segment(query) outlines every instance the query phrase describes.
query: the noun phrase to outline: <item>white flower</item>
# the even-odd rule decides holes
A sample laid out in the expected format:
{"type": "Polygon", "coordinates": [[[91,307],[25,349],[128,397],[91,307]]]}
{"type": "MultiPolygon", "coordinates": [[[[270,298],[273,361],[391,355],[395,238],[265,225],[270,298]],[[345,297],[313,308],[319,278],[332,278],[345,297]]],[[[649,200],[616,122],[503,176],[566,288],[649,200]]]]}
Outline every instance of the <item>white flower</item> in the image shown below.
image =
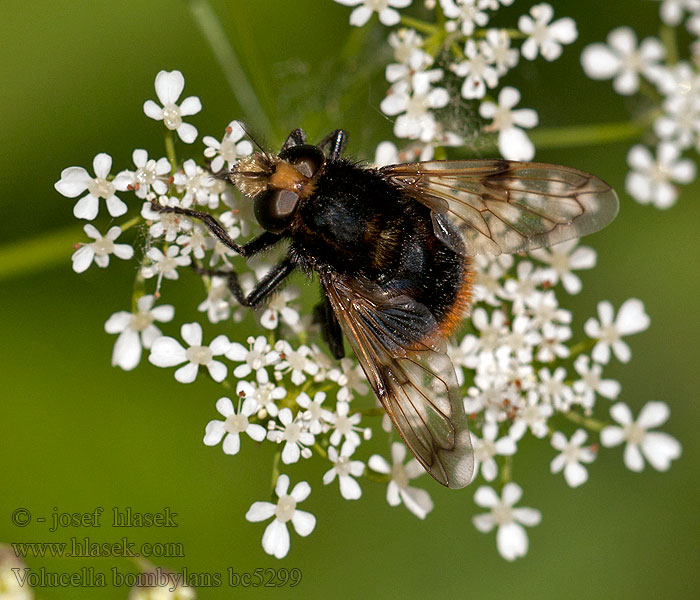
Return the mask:
{"type": "Polygon", "coordinates": [[[157,160],[148,158],[147,150],[137,149],[132,152],[132,158],[137,171],[123,170],[115,178],[113,183],[118,191],[134,191],[137,197],[145,199],[151,190],[158,195],[163,195],[167,193],[168,185],[171,169],[171,165],[167,158],[163,157],[157,160]]]}
{"type": "Polygon", "coordinates": [[[281,454],[282,462],[286,464],[291,464],[297,462],[300,457],[308,458],[313,454],[308,447],[313,445],[315,441],[315,435],[306,429],[307,424],[302,417],[301,413],[297,413],[297,417],[293,417],[292,410],[287,407],[280,410],[277,417],[281,425],[279,427],[273,421],[272,423],[275,429],[269,430],[267,436],[269,440],[277,444],[286,442],[281,454]]]}
{"type": "Polygon", "coordinates": [[[553,14],[552,6],[546,3],[542,3],[531,7],[530,12],[531,17],[524,15],[519,18],[518,25],[519,30],[529,36],[522,45],[521,50],[522,55],[529,60],[534,60],[539,52],[548,61],[555,61],[562,54],[562,44],[569,44],[576,40],[578,34],[574,20],[568,17],[560,19],[550,24],[553,14]]]}
{"type": "Polygon", "coordinates": [[[163,322],[170,322],[174,315],[174,307],[170,305],[163,305],[153,308],[155,297],[151,295],[144,295],[138,299],[135,312],[120,311],[111,315],[105,324],[105,332],[112,334],[119,334],[113,350],[111,364],[126,370],[132,370],[140,363],[142,348],[150,349],[154,340],[162,335],[160,329],[153,324],[154,321],[163,322]]]}
{"type": "Polygon", "coordinates": [[[372,455],[368,462],[369,468],[375,472],[392,475],[387,490],[387,500],[390,506],[396,506],[403,502],[407,509],[423,520],[433,508],[433,503],[428,493],[424,489],[409,486],[409,481],[423,475],[426,471],[414,457],[407,464],[403,464],[406,454],[406,448],[401,442],[394,442],[391,448],[392,466],[380,455],[372,455]]]}
{"type": "Polygon", "coordinates": [[[211,283],[205,300],[198,305],[198,311],[207,313],[208,320],[212,323],[216,323],[228,319],[231,314],[231,304],[232,296],[226,279],[217,276],[211,277],[211,283]]]}
{"type": "Polygon", "coordinates": [[[175,186],[180,193],[185,192],[181,202],[182,206],[188,207],[194,202],[201,205],[207,205],[213,209],[218,208],[219,200],[218,196],[211,194],[211,189],[214,183],[214,179],[191,159],[184,161],[182,170],[175,173],[173,177],[175,186]]]}
{"type": "Polygon", "coordinates": [[[223,452],[230,455],[236,455],[240,448],[240,434],[245,433],[254,440],[259,442],[265,439],[266,431],[264,427],[258,424],[250,423],[248,417],[256,413],[258,406],[254,398],[246,398],[242,405],[240,399],[237,413],[230,398],[222,396],[215,405],[218,412],[225,417],[225,421],[211,420],[205,428],[204,444],[210,446],[216,445],[223,439],[223,452]]]}
{"type": "Polygon", "coordinates": [[[486,33],[486,41],[490,47],[490,53],[498,75],[501,76],[518,63],[519,57],[519,53],[517,49],[511,48],[511,39],[506,30],[496,29],[489,29],[486,33]]]}
{"type": "Polygon", "coordinates": [[[299,510],[295,507],[309,496],[311,489],[308,483],[304,481],[298,483],[292,490],[290,494],[287,493],[289,485],[289,477],[283,473],[278,479],[274,490],[279,499],[275,505],[269,502],[254,502],[246,514],[247,521],[256,522],[266,520],[274,516],[274,520],[268,525],[263,535],[262,544],[265,552],[280,559],[286,556],[290,547],[290,539],[286,524],[290,519],[297,534],[304,537],[309,535],[314,529],[316,522],[314,515],[305,511],[299,510]]]}
{"type": "Polygon", "coordinates": [[[400,19],[400,14],[394,8],[404,8],[410,5],[413,0],[334,0],[338,3],[347,6],[356,6],[350,16],[350,24],[359,27],[365,25],[371,17],[373,12],[377,12],[381,23],[387,26],[393,26],[399,23],[400,19]]]}
{"type": "Polygon", "coordinates": [[[523,313],[526,308],[530,308],[534,306],[541,292],[538,288],[544,280],[542,269],[534,269],[532,262],[525,260],[520,260],[516,268],[516,277],[507,279],[503,285],[505,293],[501,295],[513,302],[513,312],[517,314],[523,313]]]}
{"type": "Polygon", "coordinates": [[[669,410],[666,402],[647,402],[642,409],[636,422],[632,420],[632,415],[628,406],[621,402],[612,406],[610,411],[612,418],[622,426],[607,426],[600,433],[601,444],[606,447],[613,447],[625,442],[624,459],[625,465],[632,471],[641,471],[644,467],[643,456],[656,470],[664,471],[669,469],[671,461],[680,457],[681,453],[681,445],[676,439],[665,433],[647,431],[666,422],[669,415],[669,410]]]}
{"type": "Polygon", "coordinates": [[[340,401],[350,401],[353,396],[353,392],[361,396],[367,394],[369,390],[364,374],[360,366],[353,360],[347,357],[340,360],[339,367],[334,368],[329,372],[328,377],[330,380],[336,382],[340,387],[336,397],[340,401]]]}
{"type": "Polygon", "coordinates": [[[275,370],[283,372],[291,372],[291,381],[296,385],[300,385],[305,382],[307,374],[313,377],[318,373],[319,367],[317,363],[309,357],[312,353],[310,348],[305,345],[301,345],[297,350],[293,350],[290,344],[284,340],[280,340],[275,344],[275,349],[279,354],[281,361],[275,366],[275,370]]]}
{"type": "Polygon", "coordinates": [[[176,103],[183,91],[185,82],[182,74],[178,69],[170,72],[162,70],[156,75],[155,86],[157,97],[163,106],[161,107],[152,100],[145,101],[143,108],[146,115],[155,120],[162,120],[168,129],[177,131],[179,137],[186,143],[193,143],[197,136],[197,130],[193,125],[182,122],[182,117],[196,114],[201,110],[202,106],[198,97],[192,96],[185,98],[179,106],[176,103]]]}
{"type": "Polygon", "coordinates": [[[349,403],[340,401],[336,404],[335,413],[331,413],[330,417],[330,421],[332,425],[333,431],[330,437],[330,443],[335,446],[339,445],[343,438],[355,446],[359,446],[361,442],[360,431],[367,440],[371,432],[370,428],[364,429],[357,426],[361,420],[361,414],[357,413],[349,416],[349,403]]]}
{"type": "Polygon", "coordinates": [[[437,124],[431,109],[441,108],[447,105],[449,101],[449,95],[446,89],[439,87],[433,88],[432,84],[442,78],[443,74],[442,69],[435,69],[428,71],[424,71],[414,74],[410,84],[399,85],[392,88],[380,105],[381,111],[390,116],[399,115],[395,121],[394,132],[397,137],[413,139],[419,139],[424,142],[429,142],[435,137],[437,130],[437,124]]]}
{"type": "Polygon", "coordinates": [[[181,248],[182,255],[186,255],[192,253],[194,257],[200,260],[204,258],[205,252],[213,247],[214,241],[206,228],[196,223],[192,228],[191,233],[178,236],[176,241],[181,248]]]}
{"type": "Polygon", "coordinates": [[[287,392],[283,387],[277,386],[269,382],[257,384],[242,380],[237,383],[236,392],[239,397],[249,398],[253,398],[259,408],[258,413],[258,418],[263,419],[269,416],[276,417],[278,413],[277,401],[285,397],[287,392]]]}
{"type": "Polygon", "coordinates": [[[481,0],[439,0],[445,17],[454,21],[448,21],[445,25],[446,30],[450,32],[456,31],[457,27],[459,26],[463,35],[470,36],[474,33],[475,26],[483,27],[488,23],[489,17],[487,13],[483,10],[485,7],[481,0]]]}
{"type": "Polygon", "coordinates": [[[565,383],[567,373],[565,367],[557,367],[551,374],[548,368],[542,368],[538,373],[540,381],[538,388],[541,397],[544,402],[550,404],[556,409],[560,411],[567,411],[573,401],[573,391],[571,387],[565,383]]]}
{"type": "Polygon", "coordinates": [[[305,392],[301,392],[296,399],[297,404],[304,410],[301,414],[302,419],[306,422],[306,426],[309,431],[315,435],[322,433],[333,420],[333,413],[326,409],[322,405],[326,398],[326,392],[316,392],[312,400],[305,392]]]}
{"type": "Polygon", "coordinates": [[[538,393],[532,392],[527,395],[527,398],[523,406],[519,407],[508,434],[513,440],[517,441],[521,439],[528,428],[536,438],[544,438],[548,433],[547,420],[553,413],[553,408],[550,403],[539,402],[538,393]]]}
{"type": "Polygon", "coordinates": [[[485,423],[482,429],[482,438],[480,439],[472,433],[471,435],[474,451],[475,466],[474,469],[474,478],[476,478],[480,467],[482,475],[486,481],[493,481],[498,473],[498,468],[494,457],[495,455],[508,456],[513,455],[517,450],[515,442],[512,438],[505,436],[497,440],[498,432],[498,425],[495,423],[485,423]]]}
{"type": "Polygon", "coordinates": [[[216,173],[220,171],[226,163],[230,170],[240,157],[250,155],[253,151],[253,147],[250,141],[240,139],[246,134],[242,124],[236,120],[232,120],[226,128],[224,136],[220,142],[216,139],[210,136],[204,136],[203,141],[207,147],[204,151],[204,156],[208,158],[213,158],[210,165],[212,171],[216,173]]]}
{"type": "Polygon", "coordinates": [[[494,489],[488,486],[482,486],[477,489],[474,498],[475,503],[481,507],[490,508],[491,512],[473,516],[474,526],[483,533],[488,533],[497,525],[497,544],[498,550],[502,557],[510,561],[525,555],[528,549],[528,540],[526,532],[522,525],[531,526],[539,524],[541,520],[541,512],[532,508],[513,508],[520,499],[523,493],[521,487],[512,481],[503,486],[502,497],[500,499],[494,489]]]}
{"type": "Polygon", "coordinates": [[[428,59],[431,63],[433,58],[422,50],[423,39],[416,30],[408,28],[402,28],[397,31],[391,32],[388,39],[389,44],[394,50],[394,59],[400,63],[411,66],[416,70],[420,70],[424,60],[428,59]],[[415,61],[418,61],[417,65],[415,61]]]}
{"type": "Polygon", "coordinates": [[[543,248],[530,251],[530,255],[544,263],[549,264],[550,268],[541,271],[541,277],[552,285],[556,285],[560,279],[565,290],[570,294],[578,294],[582,288],[581,279],[571,271],[578,269],[592,269],[596,263],[596,254],[593,249],[585,246],[577,247],[579,240],[575,237],[574,239],[559,243],[548,249],[543,248]]]}
{"type": "Polygon", "coordinates": [[[696,164],[690,159],[680,159],[680,150],[678,146],[670,142],[661,142],[657,148],[657,155],[656,160],[647,148],[639,144],[632,147],[629,152],[627,158],[628,164],[633,169],[627,176],[625,184],[627,192],[641,204],[652,204],[658,208],[665,209],[675,204],[678,194],[677,188],[669,182],[673,181],[679,183],[689,183],[696,177],[696,164]]]}
{"type": "Polygon", "coordinates": [[[498,76],[489,44],[482,41],[478,46],[474,40],[470,39],[466,41],[464,52],[466,60],[450,65],[451,70],[459,77],[466,77],[461,89],[461,95],[466,99],[484,98],[487,88],[494,88],[498,82],[498,76]]]}
{"type": "Polygon", "coordinates": [[[611,347],[617,359],[624,363],[630,362],[631,354],[629,347],[620,337],[633,334],[646,330],[650,324],[650,320],[644,309],[643,303],[637,299],[627,299],[620,308],[617,317],[613,320],[614,312],[612,304],[606,300],[598,303],[598,321],[593,318],[589,318],[584,325],[584,332],[590,337],[598,340],[592,352],[592,357],[594,361],[605,364],[609,363],[611,347]]]}
{"type": "Polygon", "coordinates": [[[119,258],[127,260],[133,257],[134,251],[130,245],[126,244],[115,244],[114,241],[118,238],[121,233],[120,227],[116,226],[111,227],[104,238],[95,227],[90,224],[86,224],[83,229],[87,235],[96,241],[82,244],[80,247],[71,257],[73,270],[77,273],[81,273],[88,269],[93,261],[101,268],[106,268],[109,264],[109,255],[113,254],[119,258]]]}
{"type": "Polygon", "coordinates": [[[176,280],[180,277],[176,268],[192,264],[190,256],[180,254],[180,249],[177,245],[172,245],[167,248],[165,255],[159,248],[152,248],[145,254],[153,263],[141,267],[141,273],[144,278],[149,279],[157,275],[158,277],[158,288],[163,277],[167,279],[176,280]]]}
{"type": "Polygon", "coordinates": [[[341,448],[340,455],[333,445],[328,448],[328,458],[335,465],[323,475],[323,484],[328,485],[338,476],[341,495],[348,500],[360,499],[362,492],[360,486],[353,477],[360,477],[364,472],[364,463],[357,460],[350,460],[350,456],[354,453],[356,446],[346,441],[341,448]]]}
{"type": "Polygon", "coordinates": [[[662,3],[660,7],[660,16],[662,21],[666,24],[671,26],[675,26],[679,25],[683,18],[685,11],[692,12],[700,10],[700,0],[657,0],[662,3]]]}
{"type": "Polygon", "coordinates": [[[54,184],[55,189],[64,196],[74,198],[88,190],[88,194],[84,196],[75,204],[73,212],[75,217],[92,221],[98,214],[99,198],[105,198],[108,212],[113,217],[121,216],[127,212],[127,205],[115,195],[116,188],[113,182],[107,180],[113,162],[111,156],[105,153],[98,153],[93,160],[94,179],[83,167],[70,167],[63,170],[59,181],[54,184]]]}
{"type": "Polygon", "coordinates": [[[260,323],[264,328],[272,330],[276,329],[279,324],[280,319],[288,326],[293,327],[299,322],[300,316],[297,310],[286,305],[299,297],[299,291],[293,287],[285,287],[270,299],[260,317],[260,323]]]}
{"type": "Polygon", "coordinates": [[[590,358],[585,355],[581,355],[574,361],[574,367],[581,378],[573,383],[573,388],[578,397],[578,401],[586,408],[592,408],[595,398],[595,393],[609,399],[616,399],[620,392],[621,387],[618,381],[611,379],[602,379],[602,366],[597,363],[591,363],[590,358]]]}
{"type": "Polygon", "coordinates": [[[263,383],[268,382],[269,378],[265,367],[275,364],[279,361],[279,353],[272,350],[265,337],[263,336],[254,337],[250,336],[247,340],[249,346],[248,350],[241,344],[237,342],[232,343],[226,355],[229,360],[244,363],[234,368],[233,375],[237,378],[243,378],[255,370],[258,382],[263,383]]]}
{"type": "Polygon", "coordinates": [[[202,345],[202,328],[197,322],[182,324],[181,331],[181,336],[189,346],[186,350],[176,339],[166,336],[160,337],[153,341],[149,357],[149,361],[156,366],[163,367],[172,367],[187,362],[175,372],[175,379],[182,383],[190,383],[195,380],[200,366],[206,366],[212,378],[217,382],[223,381],[227,374],[227,366],[221,362],[216,360],[212,357],[226,354],[231,344],[226,335],[219,335],[208,345],[202,345]]]}
{"type": "Polygon", "coordinates": [[[498,131],[498,149],[504,158],[523,161],[531,160],[534,156],[535,150],[534,146],[522,128],[532,128],[538,124],[538,117],[536,111],[532,109],[521,109],[513,110],[520,100],[520,91],[507,85],[499,93],[497,105],[489,101],[482,102],[479,107],[479,114],[486,119],[491,119],[492,123],[485,128],[486,131],[498,131]]]}
{"type": "Polygon", "coordinates": [[[586,74],[589,78],[600,80],[614,78],[613,85],[616,92],[623,95],[631,95],[638,91],[640,74],[653,81],[659,78],[661,70],[659,63],[665,56],[665,48],[657,38],[646,38],[637,49],[636,33],[629,27],[620,27],[611,31],[607,38],[609,47],[600,43],[592,44],[586,47],[581,56],[581,63],[586,74]]]}
{"type": "MultiPolygon", "coordinates": [[[[182,215],[175,213],[155,210],[150,201],[145,201],[142,207],[141,216],[149,222],[149,235],[154,238],[158,238],[164,234],[164,240],[169,243],[176,241],[178,234],[183,231],[192,229],[193,225],[192,221],[188,218],[182,215]]],[[[178,198],[174,197],[161,196],[157,203],[162,206],[181,206],[180,202],[178,198]]]]}
{"type": "Polygon", "coordinates": [[[594,461],[596,456],[595,452],[589,447],[582,447],[587,439],[587,432],[582,429],[578,429],[567,442],[565,435],[558,431],[553,432],[551,443],[553,447],[561,452],[551,462],[550,467],[551,473],[557,473],[564,470],[564,476],[567,483],[570,487],[578,487],[587,481],[588,477],[588,473],[585,467],[580,463],[590,463],[594,461]]]}

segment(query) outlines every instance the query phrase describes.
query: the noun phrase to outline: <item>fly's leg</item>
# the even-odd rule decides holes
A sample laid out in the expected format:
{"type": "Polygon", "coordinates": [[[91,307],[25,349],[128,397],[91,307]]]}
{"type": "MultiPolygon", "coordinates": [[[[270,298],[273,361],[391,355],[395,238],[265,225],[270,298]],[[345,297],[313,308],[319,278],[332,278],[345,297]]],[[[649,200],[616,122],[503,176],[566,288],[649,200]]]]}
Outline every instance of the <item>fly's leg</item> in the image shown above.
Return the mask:
{"type": "Polygon", "coordinates": [[[347,142],[347,134],[342,130],[338,129],[326,136],[317,146],[326,152],[328,160],[335,160],[339,159],[347,142]]]}
{"type": "Polygon", "coordinates": [[[343,341],[342,330],[328,299],[324,293],[324,298],[321,303],[315,306],[313,313],[314,320],[320,324],[322,337],[329,348],[332,354],[335,359],[342,359],[345,355],[343,341]]]}
{"type": "Polygon", "coordinates": [[[301,129],[297,128],[292,131],[287,138],[282,147],[281,151],[287,150],[289,148],[295,146],[302,145],[306,143],[306,137],[305,132],[301,129]]]}

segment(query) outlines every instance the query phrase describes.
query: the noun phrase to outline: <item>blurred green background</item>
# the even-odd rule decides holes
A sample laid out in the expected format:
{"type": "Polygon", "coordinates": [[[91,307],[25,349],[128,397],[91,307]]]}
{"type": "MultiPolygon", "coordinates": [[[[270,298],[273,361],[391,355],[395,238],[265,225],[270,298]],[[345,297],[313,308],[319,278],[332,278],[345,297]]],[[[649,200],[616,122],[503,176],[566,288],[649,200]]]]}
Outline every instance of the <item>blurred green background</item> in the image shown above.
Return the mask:
{"type": "MultiPolygon", "coordinates": [[[[622,399],[636,411],[649,400],[663,400],[671,406],[671,420],[662,428],[683,442],[683,456],[668,473],[632,474],[623,467],[621,448],[601,452],[587,484],[575,491],[547,471],[554,452],[547,444],[522,442],[513,477],[524,487],[523,505],[541,509],[543,524],[529,530],[530,552],[512,565],[497,555],[494,535],[479,534],[472,525],[474,487],[455,493],[423,479],[437,506],[425,522],[385,502],[385,486],[364,484],[361,502],[344,501],[334,486],[321,486],[319,463],[288,468],[293,482],[307,478],[314,491],[303,507],[317,515],[317,528],[307,540],[292,534],[291,554],[281,562],[264,554],[260,543],[264,526],[243,520],[250,503],[268,497],[271,452],[249,446],[235,459],[202,444],[204,425],[213,417],[218,388],[201,378],[192,386],[177,385],[170,370],[143,365],[131,374],[109,366],[114,337],[102,333],[108,315],[128,307],[133,265],[114,260],[108,272],[94,267],[79,277],[70,268],[71,243],[84,238],[72,215],[73,202],[52,189],[62,169],[73,164],[89,167],[96,152],[110,152],[118,169],[131,164],[131,150],[144,146],[153,155],[162,155],[161,128],[142,114],[142,102],[155,96],[152,82],[159,69],[180,69],[186,77],[185,95],[198,94],[205,109],[190,120],[202,134],[218,135],[231,118],[244,117],[186,2],[138,0],[104,2],[3,0],[0,6],[0,187],[2,245],[33,239],[3,263],[0,356],[3,377],[0,436],[5,462],[0,508],[0,542],[57,541],[89,535],[94,541],[181,542],[187,557],[162,561],[164,567],[201,573],[285,566],[303,570],[303,583],[293,589],[198,589],[199,598],[229,598],[233,593],[254,596],[425,597],[430,594],[484,598],[698,598],[700,576],[698,521],[698,333],[700,185],[687,186],[675,208],[665,212],[638,205],[622,192],[620,216],[609,228],[584,242],[598,249],[599,267],[583,274],[585,293],[562,301],[574,311],[575,336],[602,298],[619,305],[628,297],[641,297],[653,322],[649,330],[630,339],[634,360],[628,365],[612,364],[606,372],[623,383],[622,399]],[[49,533],[47,524],[13,527],[9,515],[19,506],[50,519],[52,512],[91,512],[97,505],[153,512],[169,507],[179,515],[177,529],[74,529],[49,533]]],[[[349,154],[371,160],[376,142],[390,138],[392,125],[376,108],[387,86],[381,80],[382,57],[341,68],[339,53],[353,51],[348,9],[328,0],[212,1],[212,5],[274,123],[261,137],[275,148],[289,129],[303,124],[314,140],[337,126],[350,131],[349,154]],[[353,88],[354,70],[376,75],[369,85],[353,88]]],[[[576,18],[580,38],[557,63],[525,62],[506,81],[523,90],[522,106],[537,107],[543,127],[624,120],[636,105],[612,94],[610,84],[587,81],[577,61],[582,47],[622,24],[632,24],[641,36],[656,34],[658,3],[627,0],[553,1],[556,15],[576,18]]],[[[628,142],[597,147],[539,151],[538,160],[573,165],[599,175],[623,191],[628,142]]],[[[84,567],[133,573],[135,566],[123,559],[36,559],[27,561],[34,570],[72,572],[84,567]]],[[[128,589],[37,589],[37,598],[126,598],[128,589]]],[[[166,283],[168,301],[178,306],[180,320],[194,316],[201,292],[166,283]]],[[[497,23],[513,24],[534,2],[515,2],[497,23]]],[[[376,24],[367,39],[384,34],[376,24]]]]}

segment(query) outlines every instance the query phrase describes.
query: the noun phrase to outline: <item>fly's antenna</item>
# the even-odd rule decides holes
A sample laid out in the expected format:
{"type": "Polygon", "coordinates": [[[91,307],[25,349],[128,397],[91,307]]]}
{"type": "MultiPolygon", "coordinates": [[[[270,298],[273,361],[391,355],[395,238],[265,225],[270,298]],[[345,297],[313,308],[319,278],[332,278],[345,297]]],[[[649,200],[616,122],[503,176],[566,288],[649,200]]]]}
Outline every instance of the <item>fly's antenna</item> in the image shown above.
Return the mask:
{"type": "Polygon", "coordinates": [[[245,124],[241,122],[241,126],[245,134],[253,143],[260,151],[264,156],[269,156],[269,154],[263,146],[258,141],[251,131],[249,127],[245,124]]]}

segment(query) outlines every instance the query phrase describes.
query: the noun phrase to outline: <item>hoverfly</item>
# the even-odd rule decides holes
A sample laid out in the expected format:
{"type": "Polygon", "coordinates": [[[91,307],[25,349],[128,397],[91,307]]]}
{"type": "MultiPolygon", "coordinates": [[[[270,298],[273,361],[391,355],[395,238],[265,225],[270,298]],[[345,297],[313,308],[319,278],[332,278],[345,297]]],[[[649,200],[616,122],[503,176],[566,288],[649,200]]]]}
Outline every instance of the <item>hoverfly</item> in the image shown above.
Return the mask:
{"type": "Polygon", "coordinates": [[[497,160],[428,161],[370,168],[341,157],[347,134],[337,129],[316,145],[307,144],[303,130],[293,130],[278,155],[260,151],[239,161],[226,176],[244,195],[253,199],[255,217],[265,232],[242,246],[234,242],[212,215],[187,208],[155,206],[157,210],[179,213],[201,220],[222,243],[246,258],[287,240],[287,255],[245,296],[234,272],[215,272],[227,276],[231,293],[244,306],[257,307],[296,269],[319,275],[323,296],[314,312],[322,327],[322,335],[336,360],[344,356],[343,336],[348,340],[373,390],[408,448],[436,481],[451,488],[465,487],[472,479],[474,460],[467,420],[453,365],[446,354],[445,339],[455,330],[469,306],[473,276],[469,258],[482,253],[515,253],[551,245],[600,230],[614,219],[618,209],[617,196],[608,184],[593,175],[565,166],[497,160]]]}

